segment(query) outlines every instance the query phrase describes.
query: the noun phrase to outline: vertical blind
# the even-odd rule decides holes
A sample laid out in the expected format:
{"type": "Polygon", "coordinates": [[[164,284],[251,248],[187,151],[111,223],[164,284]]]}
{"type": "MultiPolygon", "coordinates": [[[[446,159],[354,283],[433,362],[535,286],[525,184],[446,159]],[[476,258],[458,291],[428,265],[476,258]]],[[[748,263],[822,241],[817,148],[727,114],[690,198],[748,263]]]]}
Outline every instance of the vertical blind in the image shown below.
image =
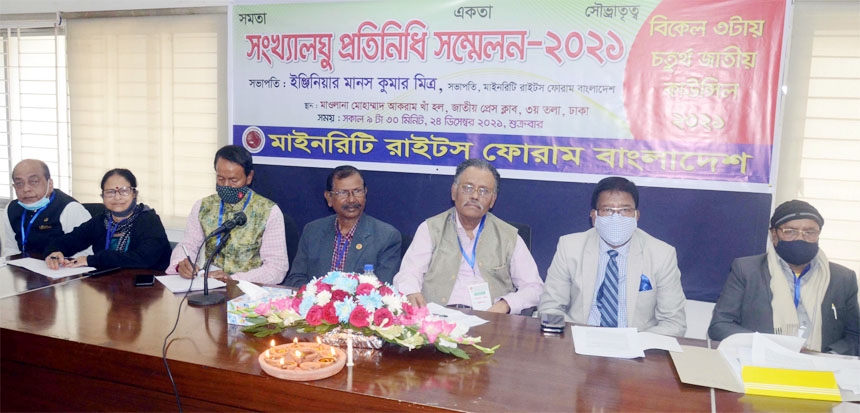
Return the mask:
{"type": "Polygon", "coordinates": [[[11,170],[20,160],[31,158],[40,159],[48,164],[56,186],[66,191],[71,191],[70,172],[70,140],[68,118],[68,102],[65,67],[65,37],[64,28],[51,22],[34,23],[26,22],[19,27],[8,25],[0,30],[0,197],[14,200],[15,194],[10,183],[11,170]]]}
{"type": "Polygon", "coordinates": [[[102,174],[112,168],[128,168],[138,179],[139,200],[155,208],[167,227],[180,228],[194,201],[213,192],[215,183],[212,159],[220,143],[226,141],[226,55],[225,19],[223,14],[207,15],[159,16],[83,19],[73,19],[68,22],[68,64],[71,110],[73,177],[76,198],[84,202],[97,202],[102,174]]]}
{"type": "Polygon", "coordinates": [[[792,199],[803,199],[815,206],[824,216],[825,222],[819,244],[830,260],[844,265],[860,274],[860,3],[855,1],[843,2],[802,1],[795,4],[789,61],[779,171],[775,200],[777,204],[792,199]]]}

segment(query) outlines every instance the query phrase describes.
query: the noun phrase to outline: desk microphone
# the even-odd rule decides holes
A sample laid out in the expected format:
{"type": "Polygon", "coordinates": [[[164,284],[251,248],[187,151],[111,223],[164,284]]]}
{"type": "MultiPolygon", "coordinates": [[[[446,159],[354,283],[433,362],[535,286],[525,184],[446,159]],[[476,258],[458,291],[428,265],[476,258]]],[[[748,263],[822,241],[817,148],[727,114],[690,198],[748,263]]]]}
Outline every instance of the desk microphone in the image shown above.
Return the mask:
{"type": "Polygon", "coordinates": [[[247,219],[246,215],[243,211],[239,211],[233,218],[225,222],[218,228],[208,235],[206,238],[211,238],[222,234],[230,231],[236,227],[245,225],[247,219]]]}
{"type": "Polygon", "coordinates": [[[208,277],[210,266],[215,256],[219,253],[230,237],[230,231],[238,226],[242,226],[247,222],[247,218],[244,212],[240,211],[231,219],[226,222],[207,236],[206,239],[223,234],[227,234],[222,241],[217,244],[211,255],[208,258],[204,266],[204,288],[202,294],[198,294],[188,297],[189,304],[197,306],[208,306],[222,303],[226,300],[226,296],[221,293],[214,293],[210,294],[208,288],[208,277]]]}

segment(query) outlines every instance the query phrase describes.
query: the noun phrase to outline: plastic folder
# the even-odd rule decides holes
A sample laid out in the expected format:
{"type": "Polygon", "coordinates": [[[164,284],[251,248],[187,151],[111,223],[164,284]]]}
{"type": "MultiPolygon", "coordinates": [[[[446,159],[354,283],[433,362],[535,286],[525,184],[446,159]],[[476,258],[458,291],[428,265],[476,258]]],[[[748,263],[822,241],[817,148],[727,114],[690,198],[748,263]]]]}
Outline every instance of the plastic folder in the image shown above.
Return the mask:
{"type": "Polygon", "coordinates": [[[831,401],[842,401],[840,391],[833,372],[796,370],[750,366],[744,366],[741,371],[746,394],[750,394],[794,398],[811,399],[831,401]]]}

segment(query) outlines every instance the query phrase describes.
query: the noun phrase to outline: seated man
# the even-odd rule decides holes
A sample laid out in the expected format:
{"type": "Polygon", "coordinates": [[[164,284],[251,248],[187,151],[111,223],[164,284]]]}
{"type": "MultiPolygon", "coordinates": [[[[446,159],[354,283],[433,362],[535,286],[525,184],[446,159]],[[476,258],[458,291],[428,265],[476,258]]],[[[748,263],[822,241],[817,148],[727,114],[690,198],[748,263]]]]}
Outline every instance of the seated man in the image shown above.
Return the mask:
{"type": "Polygon", "coordinates": [[[860,324],[858,313],[858,289],[855,272],[830,261],[818,247],[818,240],[824,221],[817,209],[804,201],[792,200],[777,206],[770,221],[770,239],[765,254],[738,258],[732,264],[731,270],[714,310],[708,333],[711,339],[722,340],[735,333],[757,332],[799,336],[807,339],[806,347],[815,351],[857,355],[860,324]]]}
{"type": "Polygon", "coordinates": [[[401,239],[400,232],[390,225],[363,213],[368,192],[365,180],[358,169],[345,164],[334,169],[328,176],[324,196],[329,207],[335,211],[335,215],[315,220],[305,226],[300,239],[297,254],[291,266],[291,273],[284,282],[285,285],[300,287],[314,277],[320,277],[331,271],[341,271],[363,273],[365,264],[372,264],[377,278],[383,282],[391,283],[400,263],[401,239]]]}
{"type": "Polygon", "coordinates": [[[541,313],[564,314],[566,321],[586,325],[612,327],[634,327],[638,330],[673,336],[683,336],[686,330],[685,300],[674,248],[637,228],[639,196],[635,183],[621,177],[607,177],[598,182],[592,194],[590,216],[594,227],[584,232],[565,235],[560,238],[555,255],[547,274],[545,290],[541,298],[539,309],[541,313]]]}
{"type": "MultiPolygon", "coordinates": [[[[2,258],[22,253],[33,253],[42,254],[52,238],[69,232],[92,217],[90,213],[76,200],[58,189],[54,189],[48,166],[42,160],[24,159],[13,168],[12,178],[17,200],[8,204],[2,219],[2,258]]],[[[91,249],[86,249],[87,254],[91,254],[91,249]]]]}
{"type": "Polygon", "coordinates": [[[230,279],[251,281],[266,284],[280,284],[289,266],[287,256],[283,214],[277,204],[250,189],[254,175],[252,155],[241,146],[228,145],[223,147],[216,153],[214,163],[216,174],[216,193],[194,203],[188,218],[183,240],[173,251],[166,274],[179,274],[186,278],[192,278],[199,269],[190,262],[196,256],[202,263],[226,236],[206,237],[241,211],[248,217],[244,225],[235,227],[231,232],[227,242],[213,261],[218,270],[210,271],[210,276],[222,280],[230,279]],[[199,251],[205,239],[205,249],[199,251]]]}
{"type": "Polygon", "coordinates": [[[413,241],[404,255],[399,272],[394,276],[394,285],[401,293],[405,294],[412,305],[423,306],[428,302],[458,307],[468,307],[495,312],[519,314],[522,310],[537,305],[543,286],[535,261],[515,228],[489,213],[496,200],[500,182],[500,175],[493,166],[484,160],[470,159],[459,164],[451,189],[451,197],[455,207],[422,222],[416,231],[413,241]]]}

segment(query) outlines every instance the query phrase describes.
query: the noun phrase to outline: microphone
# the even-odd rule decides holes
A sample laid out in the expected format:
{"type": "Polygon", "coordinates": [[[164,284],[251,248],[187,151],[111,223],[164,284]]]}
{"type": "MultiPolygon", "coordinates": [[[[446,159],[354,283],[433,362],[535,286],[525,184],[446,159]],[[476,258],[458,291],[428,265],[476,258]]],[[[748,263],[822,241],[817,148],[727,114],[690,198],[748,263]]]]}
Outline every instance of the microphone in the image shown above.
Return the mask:
{"type": "Polygon", "coordinates": [[[208,235],[206,238],[211,238],[230,231],[236,227],[245,225],[247,221],[247,217],[243,211],[239,211],[233,218],[225,222],[218,228],[208,235]]]}
{"type": "Polygon", "coordinates": [[[226,234],[222,242],[219,242],[212,253],[208,258],[204,266],[204,286],[203,293],[188,297],[189,304],[197,306],[208,306],[222,303],[226,300],[226,296],[221,293],[210,293],[208,287],[208,279],[210,267],[213,260],[227,242],[230,236],[230,231],[236,227],[245,225],[247,218],[244,212],[240,211],[231,219],[226,222],[207,236],[205,240],[221,234],[226,234]]]}

